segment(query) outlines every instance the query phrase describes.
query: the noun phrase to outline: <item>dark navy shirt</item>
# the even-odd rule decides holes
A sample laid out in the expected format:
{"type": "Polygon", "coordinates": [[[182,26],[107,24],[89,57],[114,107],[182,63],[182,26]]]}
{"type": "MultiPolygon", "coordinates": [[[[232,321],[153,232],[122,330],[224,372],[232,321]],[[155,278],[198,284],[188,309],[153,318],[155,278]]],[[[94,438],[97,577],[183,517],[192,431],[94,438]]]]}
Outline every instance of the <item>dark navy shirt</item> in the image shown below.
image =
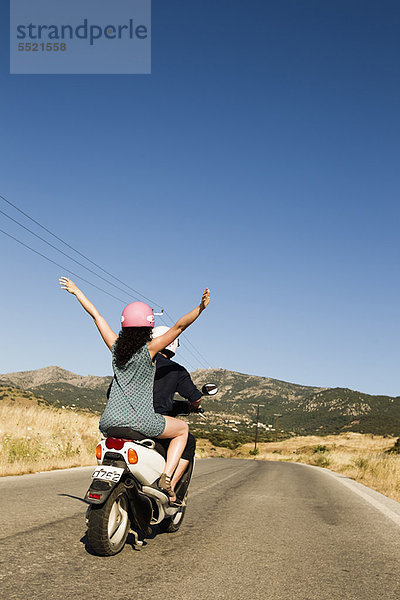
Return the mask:
{"type": "Polygon", "coordinates": [[[153,396],[154,408],[155,412],[165,415],[169,415],[173,412],[174,394],[177,393],[191,403],[198,401],[203,395],[194,384],[188,372],[184,367],[160,354],[156,354],[156,369],[154,383],[153,396]]]}

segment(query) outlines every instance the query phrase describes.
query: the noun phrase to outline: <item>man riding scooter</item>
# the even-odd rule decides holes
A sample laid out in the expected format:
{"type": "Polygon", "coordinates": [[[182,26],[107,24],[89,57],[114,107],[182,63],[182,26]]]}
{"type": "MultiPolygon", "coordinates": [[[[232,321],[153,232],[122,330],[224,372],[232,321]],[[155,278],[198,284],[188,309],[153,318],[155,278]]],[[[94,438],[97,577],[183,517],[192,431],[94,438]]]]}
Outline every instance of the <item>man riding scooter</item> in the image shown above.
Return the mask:
{"type": "MultiPolygon", "coordinates": [[[[169,416],[176,416],[180,411],[178,407],[180,402],[174,402],[174,397],[175,393],[186,399],[189,404],[189,410],[194,411],[199,410],[201,403],[202,393],[195,385],[192,380],[188,371],[181,365],[170,359],[175,355],[176,351],[179,346],[179,340],[178,338],[155,356],[156,368],[153,392],[154,409],[158,413],[169,416]]],[[[184,473],[195,454],[196,441],[193,435],[189,431],[187,443],[172,479],[172,488],[175,489],[177,483],[184,473]]],[[[153,329],[152,339],[159,337],[168,331],[169,328],[165,326],[158,326],[153,329]]],[[[162,440],[162,443],[167,445],[169,440],[162,440]]]]}

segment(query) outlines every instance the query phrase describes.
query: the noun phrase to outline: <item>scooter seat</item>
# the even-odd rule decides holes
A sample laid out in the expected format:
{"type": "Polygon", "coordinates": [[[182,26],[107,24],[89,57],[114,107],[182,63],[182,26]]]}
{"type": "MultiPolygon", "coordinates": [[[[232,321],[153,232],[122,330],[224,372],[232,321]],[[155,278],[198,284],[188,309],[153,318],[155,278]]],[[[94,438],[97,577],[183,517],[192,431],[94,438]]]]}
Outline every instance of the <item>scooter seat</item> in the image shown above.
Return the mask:
{"type": "Polygon", "coordinates": [[[161,455],[166,459],[166,449],[158,439],[153,438],[146,436],[140,432],[128,427],[110,427],[106,432],[107,437],[111,437],[130,440],[135,441],[141,441],[146,439],[150,439],[154,441],[155,445],[154,449],[161,455]]]}

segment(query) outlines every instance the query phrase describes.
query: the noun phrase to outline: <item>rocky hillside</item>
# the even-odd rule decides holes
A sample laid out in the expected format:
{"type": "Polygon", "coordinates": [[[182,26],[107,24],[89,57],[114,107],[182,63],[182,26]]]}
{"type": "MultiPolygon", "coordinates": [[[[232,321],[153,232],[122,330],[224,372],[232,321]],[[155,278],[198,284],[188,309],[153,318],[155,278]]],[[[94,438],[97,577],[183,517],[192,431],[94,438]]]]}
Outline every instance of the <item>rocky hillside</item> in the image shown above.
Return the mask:
{"type": "Polygon", "coordinates": [[[221,392],[212,400],[208,400],[208,405],[212,411],[235,415],[254,420],[258,403],[265,406],[260,406],[260,423],[275,425],[275,415],[279,413],[279,428],[288,432],[304,434],[320,434],[337,433],[343,431],[396,435],[400,434],[400,397],[377,396],[370,395],[344,388],[326,388],[308,387],[269,378],[264,378],[219,369],[215,370],[197,370],[191,375],[198,386],[208,380],[217,384],[221,392]]]}
{"type": "Polygon", "coordinates": [[[0,375],[0,384],[12,386],[33,392],[36,396],[41,396],[51,403],[60,406],[76,407],[81,410],[88,410],[92,412],[100,412],[104,407],[107,389],[111,381],[112,377],[81,376],[56,366],[51,366],[36,370],[12,373],[0,375]]]}
{"type": "MultiPolygon", "coordinates": [[[[400,435],[400,397],[394,398],[383,396],[373,396],[343,388],[323,388],[303,386],[273,379],[247,375],[222,369],[196,370],[192,375],[199,388],[206,382],[216,383],[219,387],[219,394],[214,398],[208,399],[203,403],[209,414],[209,427],[221,423],[221,417],[228,423],[237,422],[229,427],[242,431],[254,423],[257,403],[261,404],[259,421],[265,426],[265,433],[274,427],[276,414],[281,415],[278,428],[284,431],[305,434],[317,433],[322,434],[335,433],[343,431],[353,431],[368,433],[400,435]]],[[[81,376],[57,367],[47,367],[43,369],[0,375],[0,385],[11,385],[34,393],[52,404],[97,412],[102,412],[106,399],[106,393],[111,377],[81,376]]]]}
{"type": "Polygon", "coordinates": [[[87,376],[81,376],[57,366],[50,366],[38,370],[18,372],[0,375],[0,382],[26,389],[31,388],[36,388],[44,385],[53,384],[59,384],[66,383],[78,387],[83,387],[89,389],[101,389],[110,382],[111,377],[87,376]]]}

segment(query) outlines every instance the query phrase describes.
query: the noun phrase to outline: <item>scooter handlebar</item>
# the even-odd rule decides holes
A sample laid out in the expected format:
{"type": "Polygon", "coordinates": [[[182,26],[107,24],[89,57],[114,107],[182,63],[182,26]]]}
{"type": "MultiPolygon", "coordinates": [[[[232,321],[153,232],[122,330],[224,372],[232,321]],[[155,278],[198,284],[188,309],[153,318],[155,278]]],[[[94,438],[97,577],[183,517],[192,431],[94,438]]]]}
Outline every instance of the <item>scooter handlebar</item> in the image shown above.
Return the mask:
{"type": "Polygon", "coordinates": [[[195,408],[190,408],[189,406],[189,409],[190,413],[198,414],[202,414],[206,411],[201,407],[195,408]]]}
{"type": "Polygon", "coordinates": [[[173,407],[172,416],[177,417],[175,416],[181,415],[198,414],[202,415],[205,411],[202,407],[192,407],[189,402],[185,401],[175,401],[173,407]]]}

